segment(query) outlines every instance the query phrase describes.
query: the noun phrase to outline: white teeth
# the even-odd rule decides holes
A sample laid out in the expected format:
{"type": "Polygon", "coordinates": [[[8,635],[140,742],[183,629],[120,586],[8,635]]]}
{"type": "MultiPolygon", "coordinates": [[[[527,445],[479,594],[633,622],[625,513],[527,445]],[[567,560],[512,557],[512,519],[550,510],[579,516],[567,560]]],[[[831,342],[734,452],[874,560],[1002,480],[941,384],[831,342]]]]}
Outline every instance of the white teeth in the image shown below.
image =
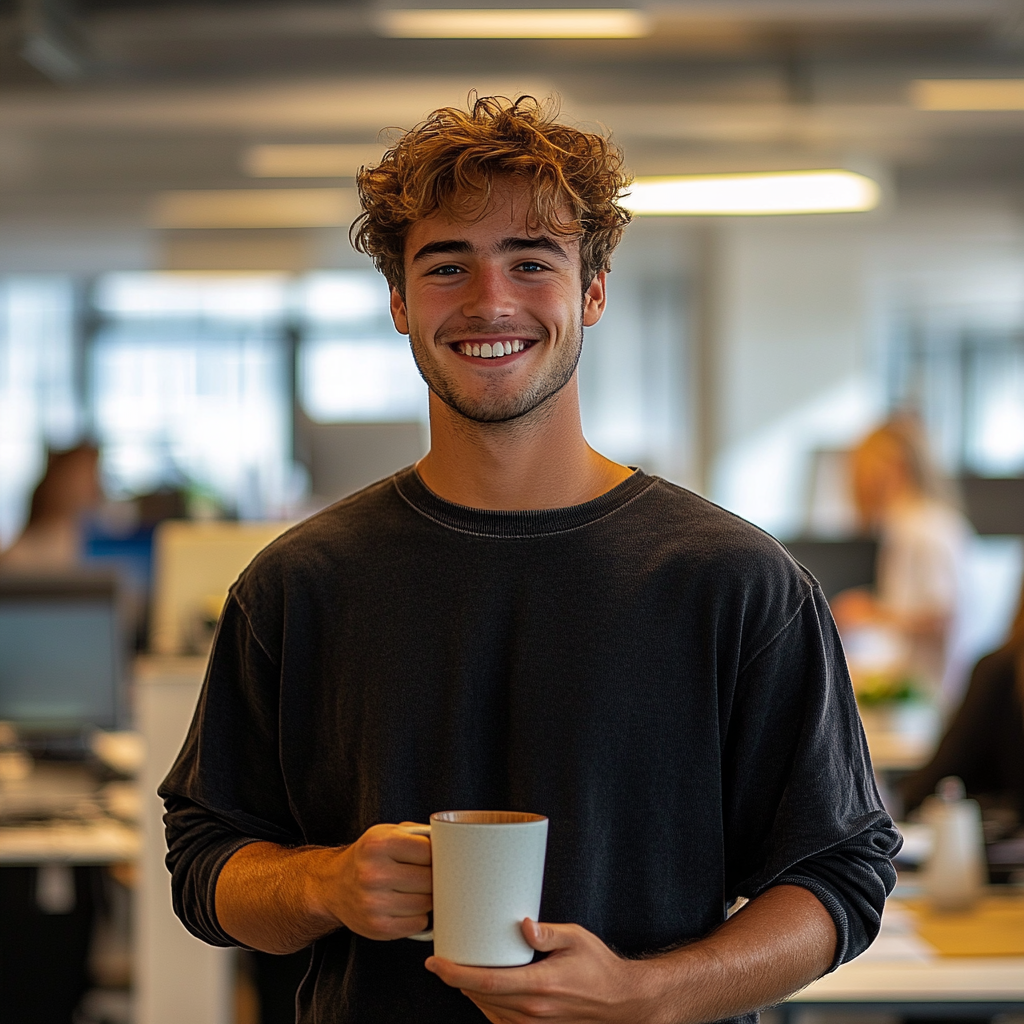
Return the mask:
{"type": "Polygon", "coordinates": [[[518,339],[511,341],[478,344],[469,342],[458,343],[457,350],[460,354],[481,358],[498,358],[525,350],[527,346],[525,341],[518,339]]]}

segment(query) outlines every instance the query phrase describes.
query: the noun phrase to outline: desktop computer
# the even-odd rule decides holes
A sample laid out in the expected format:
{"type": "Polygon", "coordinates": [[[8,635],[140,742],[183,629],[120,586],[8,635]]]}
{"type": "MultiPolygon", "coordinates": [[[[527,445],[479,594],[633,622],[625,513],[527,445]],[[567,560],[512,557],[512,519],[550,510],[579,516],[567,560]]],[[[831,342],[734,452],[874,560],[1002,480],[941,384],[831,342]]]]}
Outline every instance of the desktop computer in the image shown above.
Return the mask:
{"type": "Polygon", "coordinates": [[[95,728],[110,730],[125,727],[127,706],[124,679],[128,651],[117,578],[114,573],[81,571],[72,573],[0,574],[0,720],[9,722],[23,735],[80,736],[95,728]]]}

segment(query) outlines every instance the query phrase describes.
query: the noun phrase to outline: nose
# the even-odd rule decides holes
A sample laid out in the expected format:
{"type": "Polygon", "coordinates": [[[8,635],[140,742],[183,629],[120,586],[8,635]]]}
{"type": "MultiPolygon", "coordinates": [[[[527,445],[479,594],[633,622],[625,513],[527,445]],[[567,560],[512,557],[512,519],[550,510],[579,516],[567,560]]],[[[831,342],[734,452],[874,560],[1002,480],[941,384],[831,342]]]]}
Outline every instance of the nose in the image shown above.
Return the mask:
{"type": "Polygon", "coordinates": [[[509,281],[502,268],[484,266],[476,271],[465,294],[462,310],[464,317],[490,322],[513,315],[516,309],[512,282],[509,281]]]}

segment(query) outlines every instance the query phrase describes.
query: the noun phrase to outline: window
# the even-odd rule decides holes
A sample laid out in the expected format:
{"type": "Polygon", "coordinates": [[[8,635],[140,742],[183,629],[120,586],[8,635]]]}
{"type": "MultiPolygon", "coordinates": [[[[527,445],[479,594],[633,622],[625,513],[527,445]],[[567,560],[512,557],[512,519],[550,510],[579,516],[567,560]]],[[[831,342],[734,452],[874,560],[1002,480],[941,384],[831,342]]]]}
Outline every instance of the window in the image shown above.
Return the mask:
{"type": "Polygon", "coordinates": [[[313,274],[302,282],[299,299],[304,327],[298,362],[298,398],[308,416],[319,423],[362,421],[388,422],[426,420],[427,411],[427,390],[418,372],[406,338],[395,331],[389,314],[389,290],[383,278],[374,271],[353,271],[313,274]]]}
{"type": "Polygon", "coordinates": [[[123,493],[138,493],[168,484],[196,484],[247,519],[279,514],[287,499],[292,476],[288,352],[284,330],[290,288],[285,278],[141,274],[114,274],[98,281],[94,302],[102,322],[90,345],[89,373],[93,424],[104,454],[104,471],[110,486],[123,493]]]}
{"type": "Polygon", "coordinates": [[[82,424],[81,406],[75,391],[75,293],[71,280],[58,277],[11,277],[0,281],[0,548],[12,542],[22,526],[27,513],[28,496],[42,472],[46,447],[64,448],[76,443],[82,424]]]}

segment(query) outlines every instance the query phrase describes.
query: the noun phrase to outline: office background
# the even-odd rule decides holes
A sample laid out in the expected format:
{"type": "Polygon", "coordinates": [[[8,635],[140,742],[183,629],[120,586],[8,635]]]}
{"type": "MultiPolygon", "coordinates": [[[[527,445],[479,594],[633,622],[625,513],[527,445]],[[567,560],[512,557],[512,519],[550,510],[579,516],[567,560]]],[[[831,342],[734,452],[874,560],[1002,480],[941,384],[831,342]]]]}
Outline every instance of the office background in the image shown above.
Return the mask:
{"type": "MultiPolygon", "coordinates": [[[[387,286],[348,242],[356,167],[379,158],[394,127],[409,128],[438,105],[463,105],[470,91],[557,98],[568,121],[610,131],[638,178],[841,169],[877,182],[880,200],[871,210],[787,216],[637,216],[615,256],[607,316],[587,334],[579,378],[587,439],[607,455],[693,488],[787,541],[832,590],[872,581],[875,547],[858,533],[847,481],[847,452],[892,411],[915,410],[976,531],[968,553],[962,666],[1001,643],[1019,592],[1024,556],[1024,7],[1016,0],[675,0],[609,12],[619,21],[599,31],[579,7],[561,37],[525,38],[522,20],[486,39],[478,26],[440,32],[402,18],[422,4],[229,0],[0,0],[0,551],[18,538],[49,451],[95,441],[106,502],[89,521],[84,549],[95,572],[119,566],[130,634],[119,647],[136,699],[96,725],[134,725],[149,736],[151,762],[103,769],[119,785],[137,772],[150,791],[185,727],[222,590],[250,556],[284,525],[418,457],[427,445],[425,388],[387,313],[387,286]],[[155,576],[165,580],[163,594],[146,603],[155,576]]],[[[79,1022],[256,1021],[260,971],[186,945],[162,914],[162,891],[123,874],[99,893],[80,862],[72,876],[48,869],[23,877],[28,913],[48,898],[83,950],[92,942],[94,1001],[78,1008],[79,1022]],[[95,899],[110,930],[90,939],[95,899]],[[185,987],[160,956],[196,980],[185,987]],[[129,890],[138,916],[127,925],[129,890]]],[[[1023,994],[975,971],[971,1018],[1019,1012],[1023,994]]],[[[104,850],[129,850],[145,878],[163,881],[159,847],[115,830],[104,850]]],[[[121,815],[152,838],[160,827],[154,802],[121,815]]],[[[879,758],[896,774],[923,757],[921,746],[879,758]]],[[[903,1000],[866,1009],[899,1016],[913,1001],[903,1000]]],[[[919,983],[918,1012],[936,983],[933,973],[919,983]]],[[[82,795],[62,781],[66,811],[82,795]]],[[[104,808],[126,796],[104,789],[104,808]]]]}

